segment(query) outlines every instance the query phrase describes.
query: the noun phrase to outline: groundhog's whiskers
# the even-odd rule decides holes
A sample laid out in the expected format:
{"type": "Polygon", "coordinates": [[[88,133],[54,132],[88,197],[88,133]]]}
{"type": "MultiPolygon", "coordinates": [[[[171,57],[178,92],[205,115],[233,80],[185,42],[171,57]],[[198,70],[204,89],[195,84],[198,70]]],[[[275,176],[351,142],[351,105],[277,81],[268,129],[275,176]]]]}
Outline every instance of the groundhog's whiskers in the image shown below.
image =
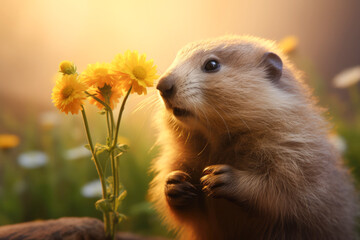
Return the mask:
{"type": "MultiPolygon", "coordinates": [[[[210,136],[212,134],[212,130],[210,122],[205,112],[200,108],[195,107],[194,109],[195,111],[195,116],[203,116],[205,118],[206,122],[206,127],[209,132],[210,136]],[[199,111],[201,114],[201,115],[198,113],[199,111]]],[[[197,105],[195,104],[194,104],[195,106],[197,105]]]]}
{"type": "Polygon", "coordinates": [[[225,128],[226,128],[229,139],[230,140],[231,140],[231,136],[230,131],[228,125],[222,116],[216,109],[214,106],[209,105],[210,108],[214,110],[219,117],[220,117],[224,124],[225,128]]]}
{"type": "Polygon", "coordinates": [[[189,141],[190,137],[190,131],[189,131],[186,138],[185,143],[185,144],[189,141]]]}
{"type": "Polygon", "coordinates": [[[157,96],[156,92],[151,92],[146,98],[141,100],[136,106],[136,108],[131,112],[134,113],[135,113],[145,108],[146,109],[150,109],[152,113],[155,108],[154,106],[156,106],[160,101],[160,100],[157,96]]]}
{"type": "Polygon", "coordinates": [[[242,121],[249,131],[251,131],[250,127],[248,125],[243,119],[239,117],[240,120],[242,121]]]}
{"type": "Polygon", "coordinates": [[[203,149],[196,155],[199,156],[203,153],[207,146],[208,146],[209,142],[207,142],[203,149]]]}

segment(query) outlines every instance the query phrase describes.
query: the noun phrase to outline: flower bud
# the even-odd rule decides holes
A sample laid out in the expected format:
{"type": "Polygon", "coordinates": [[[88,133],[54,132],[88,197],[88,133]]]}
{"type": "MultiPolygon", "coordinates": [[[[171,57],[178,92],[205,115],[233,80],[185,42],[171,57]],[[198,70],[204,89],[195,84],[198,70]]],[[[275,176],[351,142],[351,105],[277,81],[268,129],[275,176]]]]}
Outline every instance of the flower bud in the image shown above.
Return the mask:
{"type": "Polygon", "coordinates": [[[62,61],[60,64],[60,72],[62,72],[64,74],[69,74],[67,75],[74,74],[76,73],[76,67],[72,62],[68,61],[62,61]]]}

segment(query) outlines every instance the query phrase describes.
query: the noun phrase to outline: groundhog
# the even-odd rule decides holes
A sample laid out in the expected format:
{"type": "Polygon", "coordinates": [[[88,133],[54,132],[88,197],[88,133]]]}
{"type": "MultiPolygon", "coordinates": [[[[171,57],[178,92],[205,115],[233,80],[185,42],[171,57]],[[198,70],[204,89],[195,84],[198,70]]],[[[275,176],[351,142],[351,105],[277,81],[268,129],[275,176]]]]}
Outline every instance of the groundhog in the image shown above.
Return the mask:
{"type": "Polygon", "coordinates": [[[355,225],[357,212],[356,195],[349,172],[343,165],[339,154],[330,142],[328,136],[330,128],[323,116],[323,110],[317,107],[309,89],[304,83],[301,76],[274,42],[249,36],[227,36],[189,44],[179,51],[174,62],[160,78],[157,87],[165,106],[158,116],[160,155],[154,162],[153,169],[156,175],[150,186],[150,197],[168,225],[177,232],[180,239],[190,240],[253,239],[356,239],[355,225]]]}

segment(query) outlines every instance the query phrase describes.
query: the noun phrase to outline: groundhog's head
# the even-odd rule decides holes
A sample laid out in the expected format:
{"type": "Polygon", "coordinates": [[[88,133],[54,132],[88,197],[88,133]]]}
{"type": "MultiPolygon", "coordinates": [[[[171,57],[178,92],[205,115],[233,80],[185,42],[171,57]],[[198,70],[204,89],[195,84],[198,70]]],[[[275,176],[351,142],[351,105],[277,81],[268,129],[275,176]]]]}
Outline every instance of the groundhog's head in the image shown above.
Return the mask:
{"type": "Polygon", "coordinates": [[[203,41],[190,44],[180,50],[174,62],[161,77],[157,86],[163,99],[171,120],[178,124],[190,128],[221,133],[242,129],[256,129],[260,124],[262,129],[269,127],[276,121],[282,121],[284,115],[289,114],[298,104],[300,92],[298,83],[292,74],[286,61],[276,47],[275,43],[252,37],[238,37],[232,36],[203,41]]]}

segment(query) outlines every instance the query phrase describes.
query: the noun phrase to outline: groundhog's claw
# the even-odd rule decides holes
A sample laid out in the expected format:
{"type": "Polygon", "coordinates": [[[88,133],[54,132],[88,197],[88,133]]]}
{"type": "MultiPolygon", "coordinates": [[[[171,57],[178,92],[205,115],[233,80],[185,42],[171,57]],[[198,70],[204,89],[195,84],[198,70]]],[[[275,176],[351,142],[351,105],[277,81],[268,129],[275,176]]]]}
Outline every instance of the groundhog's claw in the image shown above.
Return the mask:
{"type": "Polygon", "coordinates": [[[212,174],[216,175],[227,172],[231,171],[233,168],[231,166],[227,165],[214,165],[206,167],[203,171],[203,175],[212,173],[212,174]]]}
{"type": "Polygon", "coordinates": [[[234,168],[228,165],[213,165],[208,167],[203,170],[203,176],[200,180],[202,187],[202,191],[207,195],[216,198],[226,198],[230,200],[234,198],[234,193],[232,190],[231,184],[234,182],[235,170],[234,168]]]}
{"type": "Polygon", "coordinates": [[[166,184],[170,184],[179,183],[183,182],[188,181],[191,179],[190,175],[182,171],[177,170],[179,171],[174,171],[170,173],[167,177],[166,184]]]}
{"type": "Polygon", "coordinates": [[[189,182],[191,178],[188,174],[182,171],[172,171],[168,176],[166,181],[165,190],[165,194],[168,202],[170,206],[177,208],[184,207],[191,204],[193,200],[197,198],[198,192],[196,188],[189,182]]]}

